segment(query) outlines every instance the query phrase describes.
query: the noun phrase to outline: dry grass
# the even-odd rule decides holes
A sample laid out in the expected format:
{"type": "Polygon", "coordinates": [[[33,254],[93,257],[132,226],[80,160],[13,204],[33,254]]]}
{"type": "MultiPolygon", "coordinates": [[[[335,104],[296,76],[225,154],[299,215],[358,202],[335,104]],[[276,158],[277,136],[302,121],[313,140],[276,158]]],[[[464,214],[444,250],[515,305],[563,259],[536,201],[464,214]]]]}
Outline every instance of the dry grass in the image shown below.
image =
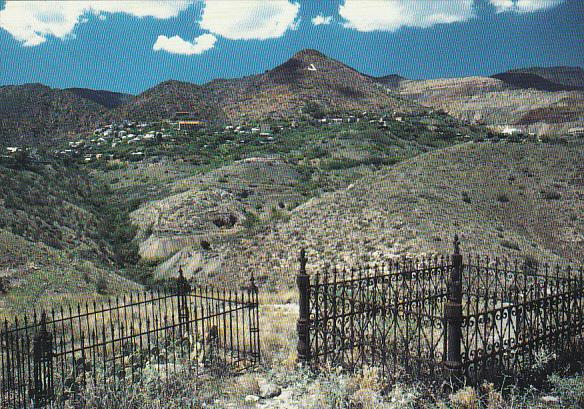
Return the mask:
{"type": "Polygon", "coordinates": [[[263,361],[267,365],[283,366],[290,369],[294,367],[296,363],[296,324],[298,317],[298,308],[297,304],[289,302],[294,298],[294,292],[290,291],[281,291],[283,292],[262,295],[260,301],[260,335],[263,361]]]}

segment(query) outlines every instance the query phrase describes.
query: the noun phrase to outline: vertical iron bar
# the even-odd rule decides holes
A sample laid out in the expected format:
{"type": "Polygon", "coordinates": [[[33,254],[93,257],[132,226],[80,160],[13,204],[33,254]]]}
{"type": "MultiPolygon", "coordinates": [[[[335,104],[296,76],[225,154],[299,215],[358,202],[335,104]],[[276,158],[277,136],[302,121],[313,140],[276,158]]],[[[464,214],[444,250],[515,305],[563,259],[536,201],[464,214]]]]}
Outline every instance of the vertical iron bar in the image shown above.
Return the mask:
{"type": "Polygon", "coordinates": [[[299,362],[304,363],[308,363],[311,357],[310,342],[310,335],[309,331],[310,323],[310,278],[306,271],[306,264],[307,262],[305,249],[302,249],[299,257],[300,267],[297,277],[297,284],[299,292],[299,318],[297,324],[298,346],[297,344],[298,358],[299,362]]]}
{"type": "Polygon", "coordinates": [[[448,336],[447,349],[447,358],[444,363],[446,375],[452,384],[459,384],[462,380],[463,370],[461,353],[462,329],[462,322],[463,318],[462,307],[462,288],[461,284],[462,276],[462,265],[463,261],[460,252],[460,244],[458,235],[454,236],[454,252],[452,255],[452,267],[448,287],[448,300],[444,308],[444,317],[447,324],[447,332],[448,336]]]}

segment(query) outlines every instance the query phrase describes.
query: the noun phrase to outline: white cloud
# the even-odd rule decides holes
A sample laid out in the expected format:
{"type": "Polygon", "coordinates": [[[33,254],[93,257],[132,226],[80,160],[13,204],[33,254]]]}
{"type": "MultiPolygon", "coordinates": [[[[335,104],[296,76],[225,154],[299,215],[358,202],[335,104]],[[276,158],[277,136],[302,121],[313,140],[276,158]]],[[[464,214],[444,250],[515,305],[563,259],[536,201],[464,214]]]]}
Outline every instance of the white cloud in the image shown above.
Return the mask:
{"type": "Polygon", "coordinates": [[[87,21],[86,14],[93,14],[103,18],[106,13],[123,13],[138,17],[151,17],[159,19],[167,19],[176,16],[187,8],[194,1],[190,0],[183,0],[159,2],[149,1],[130,1],[126,0],[114,1],[61,1],[57,2],[37,1],[9,1],[5,5],[4,9],[0,11],[0,27],[6,30],[17,40],[21,42],[26,46],[35,46],[45,42],[48,36],[52,36],[63,39],[71,36],[76,25],[87,21]]]}
{"type": "Polygon", "coordinates": [[[312,24],[316,26],[321,25],[329,25],[332,21],[332,16],[324,16],[320,14],[311,19],[312,24]]]}
{"type": "Polygon", "coordinates": [[[508,12],[512,12],[525,13],[532,12],[549,9],[557,6],[563,2],[563,0],[490,0],[490,2],[496,9],[497,13],[508,12]]]}
{"type": "Polygon", "coordinates": [[[204,7],[200,23],[200,27],[214,34],[233,40],[249,40],[254,39],[261,40],[281,37],[287,30],[296,28],[298,24],[297,18],[300,5],[288,0],[239,0],[235,1],[223,0],[207,0],[204,7]]]}
{"type": "Polygon", "coordinates": [[[217,39],[214,35],[206,33],[200,36],[195,38],[193,42],[191,42],[184,40],[179,36],[167,37],[163,35],[159,35],[153,47],[153,51],[165,51],[174,54],[191,55],[200,54],[214,47],[217,39]]]}
{"type": "Polygon", "coordinates": [[[426,28],[436,24],[461,22],[474,18],[473,0],[346,0],[339,7],[339,14],[345,21],[343,26],[363,32],[378,31],[395,31],[404,26],[426,28]]]}

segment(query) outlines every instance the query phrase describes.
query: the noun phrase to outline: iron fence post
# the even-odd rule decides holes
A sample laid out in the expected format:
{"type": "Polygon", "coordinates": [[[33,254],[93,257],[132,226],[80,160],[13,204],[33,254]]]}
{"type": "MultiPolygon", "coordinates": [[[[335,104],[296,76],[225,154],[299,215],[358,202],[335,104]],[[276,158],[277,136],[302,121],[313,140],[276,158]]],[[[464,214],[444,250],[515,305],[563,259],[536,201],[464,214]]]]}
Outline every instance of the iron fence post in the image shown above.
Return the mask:
{"type": "Polygon", "coordinates": [[[189,324],[189,315],[188,295],[191,291],[191,287],[188,281],[185,277],[183,272],[182,265],[179,268],[179,276],[177,282],[177,300],[179,324],[179,328],[181,329],[181,336],[188,332],[189,324]]]}
{"type": "Polygon", "coordinates": [[[446,360],[444,364],[447,380],[453,384],[458,384],[462,381],[463,369],[461,352],[462,336],[462,321],[463,317],[462,304],[462,281],[463,259],[460,253],[460,244],[458,235],[454,236],[454,252],[451,257],[452,261],[452,266],[448,283],[448,294],[447,301],[444,308],[444,317],[447,328],[447,349],[446,360]]]}
{"type": "Polygon", "coordinates": [[[309,362],[311,357],[310,340],[310,278],[306,271],[306,265],[307,261],[306,256],[305,249],[302,249],[299,257],[300,267],[299,272],[296,279],[299,292],[299,318],[297,324],[298,346],[297,344],[298,360],[299,362],[304,364],[309,362]]]}
{"type": "Polygon", "coordinates": [[[34,379],[33,383],[32,398],[33,407],[37,408],[44,407],[50,404],[54,396],[53,361],[53,335],[47,329],[47,320],[46,313],[43,311],[41,318],[39,331],[33,341],[33,373],[34,379]]]}
{"type": "Polygon", "coordinates": [[[250,328],[250,333],[253,334],[253,349],[252,354],[255,363],[259,364],[261,359],[260,342],[260,335],[259,312],[259,291],[258,287],[255,282],[255,278],[252,272],[250,280],[249,293],[250,303],[250,307],[252,311],[251,317],[250,328]]]}

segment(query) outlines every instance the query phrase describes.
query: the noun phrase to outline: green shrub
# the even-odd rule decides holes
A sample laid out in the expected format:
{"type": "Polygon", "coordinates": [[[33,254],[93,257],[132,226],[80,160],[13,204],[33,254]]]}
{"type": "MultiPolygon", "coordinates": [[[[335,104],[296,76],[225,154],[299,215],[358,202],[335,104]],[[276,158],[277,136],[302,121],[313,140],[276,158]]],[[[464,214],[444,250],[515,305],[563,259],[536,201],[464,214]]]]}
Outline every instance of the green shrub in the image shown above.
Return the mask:
{"type": "Polygon", "coordinates": [[[506,194],[499,194],[497,197],[497,201],[501,203],[507,203],[511,200],[509,198],[506,194]]]}
{"type": "Polygon", "coordinates": [[[97,280],[96,285],[96,290],[98,294],[102,295],[106,295],[108,292],[108,285],[107,280],[103,277],[101,277],[97,280]]]}
{"type": "Polygon", "coordinates": [[[18,169],[27,169],[31,162],[30,156],[27,150],[25,149],[21,149],[15,152],[13,157],[15,162],[15,167],[18,169]]]}
{"type": "Polygon", "coordinates": [[[524,272],[528,273],[529,274],[537,273],[537,272],[539,268],[539,263],[537,259],[533,256],[531,255],[527,255],[524,257],[523,268],[524,272]]]}
{"type": "Polygon", "coordinates": [[[502,240],[500,243],[501,246],[506,248],[519,251],[520,249],[519,245],[515,242],[507,240],[502,240]]]}
{"type": "Polygon", "coordinates": [[[584,375],[579,374],[571,377],[562,377],[558,375],[553,375],[548,378],[550,384],[553,385],[554,393],[557,394],[560,399],[562,407],[571,408],[580,408],[584,407],[584,375]]]}
{"type": "Polygon", "coordinates": [[[562,196],[561,195],[559,192],[555,191],[551,191],[547,190],[549,191],[541,191],[541,193],[542,197],[546,200],[560,200],[562,196]]]}
{"type": "Polygon", "coordinates": [[[329,153],[328,150],[320,146],[316,146],[307,150],[305,157],[308,159],[313,159],[322,158],[328,156],[329,153]]]}
{"type": "Polygon", "coordinates": [[[257,214],[251,211],[246,211],[244,214],[243,226],[248,229],[252,228],[258,224],[260,220],[257,214]]]}
{"type": "Polygon", "coordinates": [[[2,277],[0,277],[0,294],[6,294],[8,291],[8,281],[6,278],[2,277]]]}
{"type": "Polygon", "coordinates": [[[288,212],[284,210],[279,209],[276,207],[272,207],[270,214],[270,219],[277,222],[279,221],[283,221],[285,222],[289,220],[290,216],[288,212]]]}

